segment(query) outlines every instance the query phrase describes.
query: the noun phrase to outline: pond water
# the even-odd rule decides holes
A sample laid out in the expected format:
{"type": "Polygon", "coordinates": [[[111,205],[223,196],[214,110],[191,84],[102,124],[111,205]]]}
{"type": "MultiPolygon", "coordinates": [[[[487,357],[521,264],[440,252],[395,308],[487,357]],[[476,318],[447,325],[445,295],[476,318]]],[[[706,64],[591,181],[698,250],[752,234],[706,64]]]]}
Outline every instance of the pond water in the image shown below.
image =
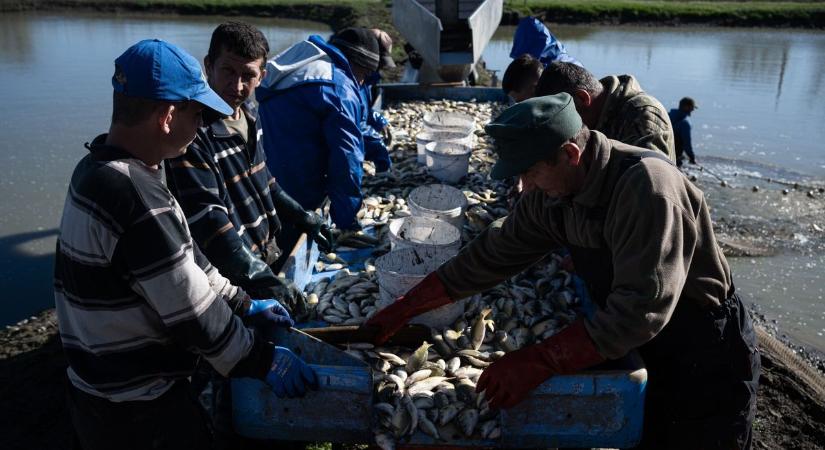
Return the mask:
{"type": "MultiPolygon", "coordinates": [[[[200,60],[207,52],[212,31],[224,17],[195,17],[119,15],[68,15],[0,14],[0,133],[4,138],[0,148],[0,165],[5,173],[0,178],[0,276],[0,325],[12,323],[53,305],[52,282],[52,266],[55,237],[70,175],[76,163],[88,151],[82,146],[108,127],[111,111],[111,80],[114,59],[140,39],[159,38],[175,43],[200,60]]],[[[312,34],[328,35],[331,30],[324,24],[302,21],[244,19],[257,25],[267,37],[273,55],[312,34]]]]}
{"type": "MultiPolygon", "coordinates": [[[[821,123],[825,109],[825,32],[676,28],[552,27],[573,54],[597,74],[634,73],[644,88],[671,108],[685,94],[694,97],[701,107],[693,115],[698,160],[709,170],[699,176],[712,187],[711,172],[727,179],[736,189],[708,191],[709,200],[737,220],[752,220],[755,213],[769,220],[791,208],[783,227],[796,227],[800,241],[776,257],[732,259],[738,287],[797,339],[825,350],[825,308],[822,301],[823,235],[811,228],[823,215],[802,193],[782,198],[780,185],[765,185],[764,177],[816,184],[825,179],[825,128],[821,123]],[[745,195],[755,181],[763,184],[758,197],[745,195]]],[[[0,14],[0,131],[5,139],[0,146],[0,162],[4,170],[0,187],[0,325],[12,323],[53,305],[51,280],[54,240],[69,177],[76,162],[86,153],[83,144],[105,130],[110,118],[112,60],[139,39],[157,37],[176,43],[200,59],[207,51],[210,34],[222,17],[16,14],[0,14]]],[[[326,35],[330,29],[321,23],[246,18],[265,32],[273,54],[314,33],[326,35]]],[[[489,68],[502,71],[508,63],[513,27],[502,27],[484,53],[489,68]]]]}
{"type": "MultiPolygon", "coordinates": [[[[692,114],[694,147],[699,161],[706,155],[753,161],[790,169],[825,179],[825,128],[821,125],[825,112],[825,32],[817,31],[671,27],[551,26],[551,30],[567,48],[569,54],[576,58],[596,76],[628,73],[636,76],[644,90],[658,98],[668,109],[677,107],[679,99],[685,96],[693,97],[700,107],[692,114]]],[[[488,66],[502,76],[508,64],[515,27],[500,27],[482,55],[488,66]]]]}

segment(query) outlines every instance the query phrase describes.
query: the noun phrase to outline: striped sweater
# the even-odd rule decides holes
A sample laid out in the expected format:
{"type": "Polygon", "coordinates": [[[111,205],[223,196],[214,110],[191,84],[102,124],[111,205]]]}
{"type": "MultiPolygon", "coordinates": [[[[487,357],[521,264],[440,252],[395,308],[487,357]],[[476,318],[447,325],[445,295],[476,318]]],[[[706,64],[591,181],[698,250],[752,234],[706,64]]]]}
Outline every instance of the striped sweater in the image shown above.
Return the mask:
{"type": "Polygon", "coordinates": [[[195,239],[207,257],[237,285],[242,281],[232,279],[230,268],[221,267],[224,261],[231,261],[227,256],[240,246],[244,245],[263,260],[273,262],[279,255],[268,254],[278,250],[274,242],[281,226],[272,196],[282,190],[267,168],[264,152],[260,145],[262,132],[256,125],[256,110],[253,102],[249,101],[242,105],[243,114],[249,125],[248,142],[238,133],[228,128],[222,120],[216,120],[200,129],[184,155],[166,161],[168,186],[182,206],[195,239]]]}
{"type": "Polygon", "coordinates": [[[271,358],[271,347],[244,326],[226,301],[243,294],[200,257],[191,239],[183,212],[163,182],[163,171],[149,167],[123,150],[104,144],[106,136],[101,135],[88,147],[91,153],[79,162],[73,173],[63,212],[56,252],[54,289],[60,336],[69,363],[68,376],[75,387],[88,393],[115,401],[151,400],[165,393],[177,379],[190,376],[199,357],[203,357],[222,375],[264,376],[271,358]]]}

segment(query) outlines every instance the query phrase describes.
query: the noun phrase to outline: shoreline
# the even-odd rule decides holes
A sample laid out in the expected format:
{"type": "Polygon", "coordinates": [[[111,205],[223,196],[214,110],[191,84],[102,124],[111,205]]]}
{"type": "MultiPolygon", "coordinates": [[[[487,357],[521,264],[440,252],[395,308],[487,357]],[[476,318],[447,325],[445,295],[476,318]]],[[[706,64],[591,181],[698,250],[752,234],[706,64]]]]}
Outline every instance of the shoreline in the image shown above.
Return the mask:
{"type": "MultiPolygon", "coordinates": [[[[671,27],[694,26],[764,28],[825,29],[825,2],[813,1],[782,1],[778,2],[746,1],[700,1],[692,2],[644,0],[506,0],[501,25],[516,25],[519,19],[527,15],[542,16],[548,23],[567,24],[661,26],[671,27]]],[[[335,30],[351,26],[377,26],[392,29],[393,35],[398,35],[391,23],[389,1],[373,0],[317,0],[301,3],[291,0],[154,0],[0,0],[0,12],[44,11],[59,12],[93,11],[102,12],[147,12],[163,14],[245,16],[311,20],[328,24],[335,30]]]]}

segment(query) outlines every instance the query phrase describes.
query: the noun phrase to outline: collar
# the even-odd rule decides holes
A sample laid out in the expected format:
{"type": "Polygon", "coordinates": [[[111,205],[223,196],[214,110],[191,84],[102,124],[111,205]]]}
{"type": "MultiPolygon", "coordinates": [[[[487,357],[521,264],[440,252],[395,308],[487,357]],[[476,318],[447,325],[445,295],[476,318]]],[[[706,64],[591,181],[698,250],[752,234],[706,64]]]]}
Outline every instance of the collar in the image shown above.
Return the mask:
{"type": "Polygon", "coordinates": [[[591,208],[596,206],[602,202],[602,192],[608,176],[608,167],[611,157],[612,143],[605,135],[597,131],[591,130],[590,135],[586,149],[589,150],[593,159],[585,178],[583,189],[573,197],[572,201],[585,207],[591,208]]]}
{"type": "Polygon", "coordinates": [[[601,113],[595,129],[600,130],[604,129],[605,124],[608,120],[616,99],[615,93],[620,85],[620,81],[617,76],[610,75],[599,80],[602,85],[603,91],[603,95],[605,95],[605,101],[601,111],[601,113]]]}
{"type": "Polygon", "coordinates": [[[125,159],[137,159],[123,148],[108,144],[105,143],[108,133],[104,133],[99,135],[93,139],[91,143],[85,143],[85,147],[88,149],[92,156],[97,161],[111,161],[125,159]]]}
{"type": "MultiPolygon", "coordinates": [[[[223,117],[212,118],[211,123],[203,128],[208,128],[212,136],[219,138],[226,138],[238,135],[237,132],[227,127],[224,122],[223,117]]],[[[249,129],[254,130],[256,126],[257,106],[253,100],[247,99],[240,107],[243,116],[245,116],[249,124],[249,129]]]]}

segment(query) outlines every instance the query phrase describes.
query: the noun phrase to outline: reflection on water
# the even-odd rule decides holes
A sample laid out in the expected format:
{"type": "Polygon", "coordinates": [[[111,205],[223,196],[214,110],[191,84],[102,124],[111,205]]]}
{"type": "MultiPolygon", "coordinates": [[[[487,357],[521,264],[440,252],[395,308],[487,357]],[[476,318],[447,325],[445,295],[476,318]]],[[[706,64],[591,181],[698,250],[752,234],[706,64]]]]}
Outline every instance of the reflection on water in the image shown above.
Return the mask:
{"type": "MultiPolygon", "coordinates": [[[[825,139],[825,127],[821,127],[821,119],[825,114],[825,104],[820,97],[825,91],[825,33],[795,30],[758,30],[686,28],[649,28],[594,26],[553,26],[552,30],[566,46],[570,54],[578,59],[596,75],[630,73],[636,76],[645,90],[657,97],[668,108],[676,107],[681,96],[697,98],[700,108],[693,115],[695,144],[698,156],[711,155],[761,162],[789,168],[825,179],[825,156],[821,144],[825,139]]],[[[484,54],[488,66],[502,74],[510,60],[509,55],[514,27],[500,27],[484,54]]]]}
{"type": "MultiPolygon", "coordinates": [[[[3,137],[0,160],[4,175],[0,178],[0,272],[0,325],[16,321],[54,304],[51,287],[54,234],[52,230],[58,226],[69,177],[75,164],[86,152],[82,145],[108,128],[111,108],[111,80],[114,59],[132,44],[142,39],[159,38],[178,44],[200,60],[207,51],[212,30],[225,18],[221,17],[194,17],[91,15],[58,16],[14,13],[0,15],[0,112],[0,133],[3,137]]],[[[312,33],[329,34],[328,27],[318,23],[269,19],[245,19],[258,25],[267,37],[273,55],[312,33]]]]}

